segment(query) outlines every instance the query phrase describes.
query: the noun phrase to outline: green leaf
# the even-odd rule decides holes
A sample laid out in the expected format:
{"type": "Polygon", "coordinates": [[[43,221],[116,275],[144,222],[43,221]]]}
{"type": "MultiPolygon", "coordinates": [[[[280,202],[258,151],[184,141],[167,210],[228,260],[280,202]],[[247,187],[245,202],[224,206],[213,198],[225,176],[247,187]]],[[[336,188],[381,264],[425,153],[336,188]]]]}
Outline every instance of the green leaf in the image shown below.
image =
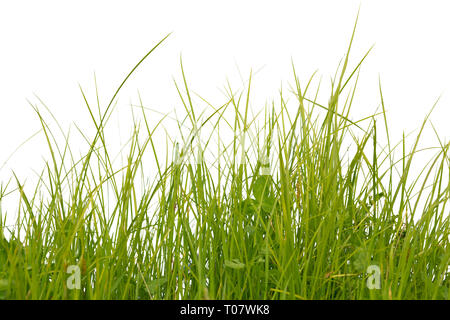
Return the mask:
{"type": "Polygon", "coordinates": [[[165,278],[161,278],[155,279],[153,280],[148,283],[148,288],[150,292],[152,295],[157,293],[158,289],[159,289],[167,283],[167,278],[163,277],[165,278]]]}
{"type": "Polygon", "coordinates": [[[3,291],[8,289],[9,285],[9,281],[6,279],[0,279],[0,291],[3,291]]]}
{"type": "Polygon", "coordinates": [[[6,279],[0,279],[0,299],[6,299],[7,295],[7,293],[9,286],[9,281],[6,279]]]}
{"type": "Polygon", "coordinates": [[[256,212],[257,207],[256,206],[256,201],[252,199],[249,199],[247,198],[240,203],[240,208],[241,212],[247,216],[253,216],[256,212]]]}
{"type": "Polygon", "coordinates": [[[253,185],[252,190],[253,195],[258,202],[261,202],[264,198],[269,196],[270,190],[270,176],[260,176],[258,177],[257,177],[253,185]]]}
{"type": "Polygon", "coordinates": [[[237,259],[232,259],[231,261],[229,260],[225,260],[225,266],[229,268],[236,269],[243,269],[245,266],[245,264],[241,262],[237,259]]]}
{"type": "Polygon", "coordinates": [[[276,199],[272,196],[268,196],[264,198],[262,202],[262,208],[265,212],[270,213],[272,210],[276,202],[276,199]]]}
{"type": "Polygon", "coordinates": [[[357,252],[353,257],[352,265],[355,271],[359,272],[363,272],[366,270],[367,262],[369,258],[369,256],[367,252],[364,248],[359,248],[358,247],[357,252]]]}

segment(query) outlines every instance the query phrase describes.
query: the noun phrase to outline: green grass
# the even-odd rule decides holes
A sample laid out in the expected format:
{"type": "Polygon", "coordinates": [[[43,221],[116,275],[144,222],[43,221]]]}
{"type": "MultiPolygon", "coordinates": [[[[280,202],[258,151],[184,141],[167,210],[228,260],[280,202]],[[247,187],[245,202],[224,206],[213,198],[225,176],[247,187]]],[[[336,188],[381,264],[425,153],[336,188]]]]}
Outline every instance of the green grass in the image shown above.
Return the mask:
{"type": "Polygon", "coordinates": [[[167,117],[153,123],[142,103],[134,117],[134,126],[122,155],[127,158],[118,166],[109,150],[107,124],[113,111],[118,93],[131,74],[162,41],[133,68],[105,108],[96,100],[97,107],[92,106],[82,91],[95,133],[92,137],[80,130],[88,147],[80,157],[75,156],[70,135],[62,129],[57,134],[42,111],[34,107],[45,137],[50,155],[34,186],[25,186],[24,179],[15,175],[8,181],[0,182],[0,201],[16,196],[18,200],[15,226],[8,225],[5,209],[0,207],[0,299],[449,299],[450,279],[449,270],[449,146],[438,139],[439,145],[427,166],[416,165],[413,161],[419,151],[419,140],[427,122],[428,116],[410,145],[404,137],[397,145],[391,145],[389,128],[380,84],[381,112],[358,120],[351,120],[351,109],[363,57],[354,69],[348,69],[351,41],[344,62],[334,77],[328,102],[318,102],[319,88],[312,89],[313,78],[305,85],[301,84],[293,66],[293,86],[290,92],[281,91],[278,100],[255,117],[250,110],[251,75],[244,91],[234,93],[229,85],[227,101],[221,106],[210,105],[199,113],[182,67],[182,83],[175,83],[187,116],[177,122],[183,141],[172,141],[168,133],[165,154],[160,152],[161,140],[158,136],[167,117]],[[368,289],[368,266],[378,266],[380,273],[380,289],[368,289]],[[73,276],[69,265],[80,269],[80,289],[71,288],[73,276]],[[206,139],[199,139],[198,131],[207,132],[206,139]],[[288,108],[288,99],[293,99],[295,108],[288,108]],[[243,144],[242,136],[253,138],[243,144]]]}

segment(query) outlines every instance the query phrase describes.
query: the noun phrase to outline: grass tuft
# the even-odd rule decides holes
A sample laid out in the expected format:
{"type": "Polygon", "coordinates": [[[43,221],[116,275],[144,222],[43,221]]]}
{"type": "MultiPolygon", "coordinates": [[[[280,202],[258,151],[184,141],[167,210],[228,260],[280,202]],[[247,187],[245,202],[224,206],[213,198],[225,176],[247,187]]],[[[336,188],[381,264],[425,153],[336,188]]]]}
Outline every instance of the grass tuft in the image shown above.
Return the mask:
{"type": "Polygon", "coordinates": [[[293,85],[288,97],[281,89],[278,101],[254,116],[250,109],[251,74],[246,89],[236,93],[229,87],[226,103],[218,107],[210,105],[200,113],[181,63],[182,84],[175,83],[186,114],[176,122],[181,138],[176,142],[168,132],[166,154],[162,153],[160,135],[168,115],[155,122],[141,101],[129,139],[123,150],[124,160],[119,166],[110,153],[106,128],[119,91],[134,71],[167,37],[162,40],[134,67],[121,84],[104,110],[93,108],[81,89],[95,132],[91,137],[79,129],[88,149],[80,156],[75,156],[69,133],[57,135],[43,113],[34,105],[50,155],[30,193],[21,178],[14,174],[9,183],[0,183],[0,201],[18,195],[15,225],[8,225],[5,213],[0,206],[0,299],[449,299],[450,280],[449,269],[449,145],[442,142],[427,166],[414,167],[413,160],[419,151],[419,140],[428,120],[427,116],[408,152],[405,136],[395,147],[391,144],[381,85],[380,90],[382,112],[357,120],[351,120],[351,110],[361,65],[368,51],[353,70],[347,70],[353,33],[344,62],[334,78],[328,104],[318,102],[319,88],[312,90],[314,74],[306,86],[302,86],[293,65],[293,85]],[[295,107],[289,108],[288,98],[293,98],[295,107]],[[387,144],[381,143],[381,135],[387,136],[387,144]],[[397,159],[393,152],[402,153],[397,159]]]}

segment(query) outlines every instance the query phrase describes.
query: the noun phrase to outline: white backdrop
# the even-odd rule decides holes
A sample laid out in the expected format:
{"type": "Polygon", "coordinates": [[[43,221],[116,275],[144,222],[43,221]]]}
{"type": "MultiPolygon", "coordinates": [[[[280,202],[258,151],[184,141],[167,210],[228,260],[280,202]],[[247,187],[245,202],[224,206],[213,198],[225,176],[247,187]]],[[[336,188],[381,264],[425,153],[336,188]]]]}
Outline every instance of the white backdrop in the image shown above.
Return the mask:
{"type": "MultiPolygon", "coordinates": [[[[79,0],[75,1],[15,0],[0,3],[0,176],[9,176],[12,170],[23,172],[22,179],[31,167],[41,168],[41,152],[45,142],[39,134],[25,145],[4,165],[5,161],[18,146],[40,128],[39,121],[27,101],[38,103],[35,94],[44,101],[64,127],[74,121],[81,125],[89,119],[78,85],[82,86],[91,101],[95,102],[94,71],[96,75],[102,105],[106,104],[130,68],[152,47],[169,32],[173,32],[166,42],[152,54],[127,84],[120,96],[119,107],[125,110],[131,101],[136,102],[138,89],[145,104],[164,113],[180,104],[173,82],[181,79],[179,62],[181,53],[187,78],[192,88],[213,103],[223,103],[222,89],[228,79],[239,85],[241,75],[246,80],[252,68],[254,74],[253,107],[277,95],[278,89],[292,80],[291,57],[303,82],[317,69],[324,82],[329,82],[346,50],[359,6],[361,10],[350,64],[353,68],[369,48],[375,44],[362,69],[358,94],[354,107],[355,114],[367,115],[373,113],[379,105],[378,80],[380,76],[394,140],[400,139],[403,131],[408,132],[417,128],[438,97],[442,97],[431,118],[444,140],[448,140],[450,132],[447,122],[450,115],[450,18],[450,2],[433,0],[421,1],[380,0],[354,1],[319,0],[301,1],[233,1],[141,1],[133,0],[121,1],[79,0]]],[[[433,146],[438,143],[430,131],[425,137],[433,146]]]]}

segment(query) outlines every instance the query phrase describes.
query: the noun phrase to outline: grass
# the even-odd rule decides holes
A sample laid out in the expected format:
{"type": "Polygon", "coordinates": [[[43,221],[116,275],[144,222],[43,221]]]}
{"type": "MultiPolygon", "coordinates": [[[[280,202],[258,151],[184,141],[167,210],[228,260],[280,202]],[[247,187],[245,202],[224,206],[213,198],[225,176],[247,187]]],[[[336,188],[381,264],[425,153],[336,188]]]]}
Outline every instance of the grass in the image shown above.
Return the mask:
{"type": "Polygon", "coordinates": [[[15,226],[8,225],[4,208],[0,208],[0,298],[5,299],[449,299],[450,279],[449,270],[449,146],[438,139],[440,144],[427,166],[414,167],[413,160],[419,151],[419,140],[427,122],[428,115],[409,148],[405,137],[395,146],[391,144],[387,118],[380,84],[381,112],[356,121],[351,119],[351,109],[363,57],[354,69],[348,70],[351,41],[344,62],[334,78],[328,103],[318,102],[319,88],[312,89],[313,78],[303,87],[293,66],[294,82],[289,97],[295,99],[293,111],[289,108],[285,92],[280,91],[279,100],[256,116],[251,115],[250,104],[251,74],[245,90],[234,94],[229,85],[227,102],[217,108],[211,104],[199,115],[181,63],[182,83],[175,83],[187,116],[177,122],[182,139],[177,142],[167,137],[166,154],[158,151],[161,144],[158,136],[166,116],[153,124],[142,102],[138,109],[122,165],[117,165],[110,153],[106,128],[120,90],[134,70],[161,44],[165,37],[132,69],[103,111],[99,102],[95,109],[82,91],[95,133],[92,137],[80,130],[88,147],[80,157],[75,157],[70,135],[61,128],[57,135],[40,109],[34,106],[46,140],[50,156],[31,191],[15,173],[9,181],[0,183],[0,202],[17,195],[18,200],[15,226]],[[381,144],[381,135],[387,136],[387,143],[381,144]],[[200,130],[207,133],[205,140],[200,137],[200,130]],[[213,161],[207,161],[207,154],[213,155],[213,161]]]}

